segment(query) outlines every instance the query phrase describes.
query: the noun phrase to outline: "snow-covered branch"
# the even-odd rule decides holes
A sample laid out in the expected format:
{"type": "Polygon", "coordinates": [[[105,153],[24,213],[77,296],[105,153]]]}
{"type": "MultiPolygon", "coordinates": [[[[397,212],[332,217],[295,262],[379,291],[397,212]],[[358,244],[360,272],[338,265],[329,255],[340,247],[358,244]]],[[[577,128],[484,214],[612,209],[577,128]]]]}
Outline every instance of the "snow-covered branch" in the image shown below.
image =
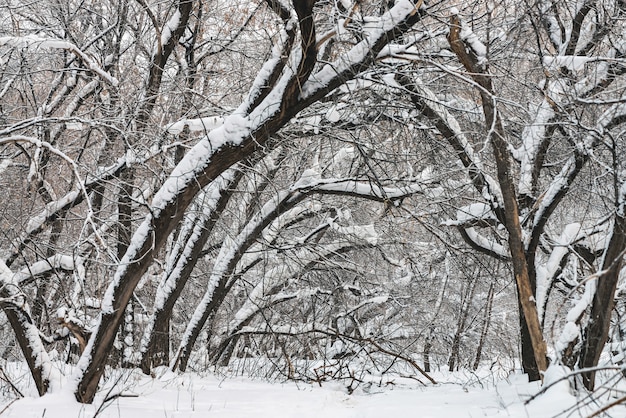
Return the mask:
{"type": "MultiPolygon", "coordinates": [[[[489,212],[502,222],[503,218],[502,209],[502,193],[499,184],[489,174],[478,152],[476,152],[460,126],[457,120],[446,108],[431,90],[417,77],[410,77],[399,75],[394,80],[394,84],[408,92],[413,103],[428,118],[432,121],[440,132],[457,152],[462,164],[466,168],[475,188],[489,204],[489,212]]],[[[481,243],[476,242],[481,247],[481,243]]]]}
{"type": "Polygon", "coordinates": [[[57,254],[46,259],[38,261],[23,268],[14,275],[13,281],[18,285],[22,286],[42,275],[55,270],[61,270],[69,272],[74,272],[79,280],[84,281],[85,277],[85,272],[84,261],[79,257],[57,254]]]}
{"type": "Polygon", "coordinates": [[[35,35],[29,35],[25,36],[10,36],[0,37],[0,46],[5,45],[18,48],[33,48],[58,49],[67,50],[75,55],[85,64],[88,69],[96,74],[105,82],[114,87],[119,86],[119,81],[101,68],[89,55],[70,42],[63,40],[44,38],[39,37],[35,35]]]}
{"type": "MultiPolygon", "coordinates": [[[[227,336],[236,333],[245,326],[260,312],[264,309],[275,304],[295,298],[298,294],[288,293],[279,293],[282,287],[286,285],[288,280],[299,275],[311,266],[353,248],[354,244],[347,242],[322,245],[314,252],[308,249],[301,249],[296,256],[288,259],[283,263],[268,270],[250,292],[246,300],[236,313],[228,326],[227,336]]],[[[217,361],[227,347],[233,343],[230,337],[226,337],[218,350],[218,354],[215,359],[217,361]]]]}
{"type": "MultiPolygon", "coordinates": [[[[38,139],[21,135],[14,135],[6,138],[0,138],[0,145],[6,143],[17,143],[24,142],[29,143],[39,148],[45,148],[55,155],[63,159],[71,168],[76,180],[76,184],[75,188],[60,198],[48,203],[41,213],[31,218],[26,226],[25,230],[14,244],[12,254],[7,258],[6,263],[10,266],[33,237],[35,235],[42,231],[46,224],[51,221],[57,219],[71,208],[83,201],[87,201],[87,205],[89,209],[89,213],[92,213],[88,193],[93,187],[108,176],[112,176],[119,172],[126,164],[118,164],[104,171],[105,176],[101,177],[96,181],[84,181],[79,173],[77,164],[73,159],[49,143],[38,139]]],[[[87,218],[88,222],[94,222],[89,215],[87,218]]],[[[92,224],[93,231],[99,230],[92,224]]]]}
{"type": "MultiPolygon", "coordinates": [[[[387,13],[380,18],[381,26],[370,33],[369,39],[362,42],[346,54],[340,54],[340,66],[325,65],[316,77],[307,77],[315,61],[309,56],[310,48],[290,54],[287,58],[289,63],[268,94],[249,113],[250,103],[256,102],[256,89],[252,89],[251,93],[233,113],[224,118],[224,123],[210,132],[187,152],[153,197],[149,212],[142,224],[138,226],[103,298],[101,318],[76,368],[78,387],[76,393],[78,400],[91,403],[104,368],[102,367],[113,344],[113,337],[121,323],[124,310],[144,272],[148,269],[155,255],[162,247],[196,194],[234,164],[241,161],[260,149],[268,140],[300,111],[350,79],[374,62],[375,57],[382,47],[410,29],[420,18],[416,4],[407,0],[401,0],[387,13]],[[297,81],[305,81],[304,85],[298,85],[297,81]]],[[[268,81],[267,74],[259,78],[260,83],[268,81]]],[[[191,7],[192,2],[180,2],[181,9],[185,5],[191,7]]]]}
{"type": "Polygon", "coordinates": [[[224,204],[225,195],[230,187],[237,181],[237,169],[230,169],[224,173],[196,197],[194,206],[196,210],[191,212],[185,219],[180,229],[177,240],[170,253],[162,279],[157,288],[153,307],[154,311],[143,334],[140,345],[140,352],[144,357],[141,362],[149,363],[148,352],[156,337],[154,329],[158,324],[167,322],[175,301],[180,294],[190,274],[212,228],[208,224],[224,204]]]}
{"type": "Polygon", "coordinates": [[[379,18],[372,20],[363,40],[333,62],[326,64],[317,72],[311,75],[308,81],[302,86],[301,99],[307,101],[320,98],[340,85],[351,79],[363,68],[369,65],[383,48],[394,40],[402,31],[411,26],[420,19],[423,5],[422,0],[415,2],[408,0],[400,0],[386,13],[379,18]]]}
{"type": "Polygon", "coordinates": [[[550,215],[567,192],[580,173],[582,168],[589,160],[593,154],[593,150],[597,145],[601,138],[602,134],[615,126],[626,122],[626,103],[620,103],[612,106],[599,117],[594,131],[589,132],[578,145],[573,154],[566,162],[559,173],[554,177],[549,185],[536,203],[531,227],[532,235],[528,235],[529,245],[535,245],[543,231],[543,227],[550,215]]]}
{"type": "Polygon", "coordinates": [[[554,244],[553,248],[546,262],[540,262],[536,259],[536,295],[539,317],[542,321],[545,313],[544,309],[547,297],[547,293],[550,286],[561,266],[564,259],[571,251],[571,245],[578,239],[581,232],[581,225],[577,223],[567,224],[559,238],[554,244]]]}
{"type": "Polygon", "coordinates": [[[0,304],[12,327],[19,345],[23,352],[40,395],[45,394],[50,386],[59,385],[60,377],[53,367],[42,341],[39,330],[32,319],[23,294],[15,281],[15,276],[4,262],[0,259],[0,304]]]}

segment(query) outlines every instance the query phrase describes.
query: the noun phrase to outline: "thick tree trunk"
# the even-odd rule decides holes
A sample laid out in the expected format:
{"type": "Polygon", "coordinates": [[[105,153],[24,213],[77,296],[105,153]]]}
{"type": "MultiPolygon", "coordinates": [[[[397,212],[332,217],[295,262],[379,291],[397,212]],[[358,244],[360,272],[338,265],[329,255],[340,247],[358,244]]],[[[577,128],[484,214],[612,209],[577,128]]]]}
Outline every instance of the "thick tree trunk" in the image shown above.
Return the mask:
{"type": "Polygon", "coordinates": [[[520,333],[521,355],[522,370],[528,375],[529,381],[536,381],[542,378],[535,358],[535,354],[529,329],[525,319],[522,305],[518,294],[518,303],[519,321],[520,333]]]}
{"type": "MultiPolygon", "coordinates": [[[[611,236],[602,267],[604,271],[597,279],[597,287],[594,295],[588,322],[582,334],[582,346],[578,364],[581,369],[593,368],[598,365],[601,353],[608,338],[616,287],[623,262],[624,253],[626,246],[626,220],[618,211],[611,236]]],[[[595,389],[595,370],[591,370],[582,372],[583,383],[586,388],[591,391],[595,389]]]]}
{"type": "MultiPolygon", "coordinates": [[[[509,248],[511,255],[519,302],[521,306],[520,314],[521,330],[522,338],[524,331],[524,324],[526,324],[529,336],[529,340],[535,362],[539,373],[545,371],[548,365],[547,358],[547,349],[542,332],[535,301],[534,289],[531,284],[526,257],[515,192],[510,172],[510,165],[507,144],[498,132],[493,135],[492,140],[497,167],[498,177],[502,192],[505,208],[506,228],[509,234],[509,248]]],[[[537,376],[532,368],[524,369],[529,375],[529,379],[537,380],[542,376],[537,376]]],[[[496,126],[501,127],[499,120],[496,126]]],[[[529,363],[526,367],[533,367],[529,363]]]]}
{"type": "MultiPolygon", "coordinates": [[[[230,131],[223,129],[215,133],[223,135],[220,139],[221,146],[213,149],[209,140],[202,141],[189,151],[155,196],[151,210],[137,232],[106,293],[100,320],[77,366],[79,377],[75,395],[78,401],[88,403],[92,402],[126,307],[138,282],[151,264],[157,252],[161,249],[197,193],[231,166],[258,151],[266,144],[269,138],[302,110],[323,97],[372,64],[383,47],[406,31],[422,17],[417,5],[408,8],[406,3],[397,6],[397,11],[402,14],[402,18],[395,17],[392,24],[385,25],[385,32],[374,32],[366,45],[360,44],[347,62],[343,61],[322,84],[313,83],[309,90],[305,85],[314,68],[317,48],[312,16],[308,16],[312,10],[312,1],[304,5],[294,2],[295,8],[299,18],[302,41],[302,54],[295,75],[289,69],[285,74],[286,79],[277,86],[270,85],[266,94],[255,88],[252,99],[273,93],[272,97],[264,101],[263,109],[255,111],[250,120],[251,124],[243,136],[240,130],[230,131]],[[365,46],[367,54],[362,53],[365,46]]],[[[178,27],[172,33],[169,43],[176,43],[186,28],[189,11],[182,8],[191,7],[192,2],[181,0],[179,4],[180,17],[178,27]]],[[[267,73],[273,73],[269,67],[267,72],[262,74],[262,82],[268,82],[267,73]]],[[[234,121],[241,121],[241,114],[231,116],[234,121]]],[[[278,59],[274,68],[281,68],[283,61],[278,59]]],[[[285,51],[287,57],[291,51],[285,51]]]]}
{"type": "Polygon", "coordinates": [[[468,53],[471,48],[466,46],[460,36],[461,28],[461,22],[455,14],[451,19],[451,27],[448,39],[451,47],[463,65],[470,73],[475,82],[482,87],[479,91],[481,98],[488,138],[493,148],[493,153],[497,169],[497,177],[501,190],[504,209],[504,224],[509,235],[508,241],[521,310],[521,315],[527,326],[534,358],[539,372],[545,371],[548,365],[546,344],[544,340],[536,306],[533,286],[527,262],[515,188],[511,172],[511,164],[506,134],[494,100],[494,92],[491,79],[483,65],[478,63],[477,57],[468,53]]]}
{"type": "Polygon", "coordinates": [[[156,321],[152,330],[150,344],[147,351],[143,354],[140,366],[144,373],[149,374],[152,368],[165,365],[169,365],[170,359],[170,330],[171,308],[169,312],[158,316],[163,318],[156,321]]]}
{"type": "MultiPolygon", "coordinates": [[[[38,358],[38,354],[32,347],[28,337],[28,327],[35,327],[30,316],[21,309],[9,303],[3,303],[1,306],[14,331],[18,343],[24,355],[39,395],[43,396],[47,392],[49,385],[49,377],[44,372],[42,361],[38,358]]],[[[1,292],[0,296],[5,297],[1,292]]]]}

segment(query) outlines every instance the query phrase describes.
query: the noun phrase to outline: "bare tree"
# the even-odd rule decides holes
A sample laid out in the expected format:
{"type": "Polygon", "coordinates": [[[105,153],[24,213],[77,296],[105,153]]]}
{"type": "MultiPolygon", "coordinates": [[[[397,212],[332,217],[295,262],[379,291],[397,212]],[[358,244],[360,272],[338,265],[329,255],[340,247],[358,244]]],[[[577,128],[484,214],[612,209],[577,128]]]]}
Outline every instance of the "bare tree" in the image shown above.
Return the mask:
{"type": "MultiPolygon", "coordinates": [[[[267,9],[274,13],[277,30],[271,56],[260,69],[244,100],[212,130],[190,148],[161,184],[152,182],[137,182],[136,162],[148,162],[162,151],[146,141],[154,134],[149,122],[157,105],[163,105],[163,79],[171,58],[180,44],[185,45],[193,11],[201,12],[195,1],[179,1],[167,6],[139,2],[141,12],[136,30],[153,34],[153,45],[137,42],[134,47],[146,50],[149,57],[136,111],[126,112],[127,120],[116,124],[108,133],[116,133],[119,141],[109,137],[104,149],[107,153],[116,151],[126,154],[113,167],[93,176],[94,180],[85,182],[77,167],[76,159],[58,150],[58,142],[31,135],[40,123],[40,117],[16,122],[2,129],[2,144],[25,144],[56,154],[70,167],[75,189],[63,198],[50,199],[41,217],[29,225],[6,264],[11,265],[44,226],[82,204],[87,206],[87,219],[98,245],[106,245],[100,234],[105,222],[101,226],[94,222],[90,193],[106,181],[119,181],[116,215],[119,234],[115,240],[117,251],[111,255],[120,260],[100,302],[100,314],[76,370],[77,382],[76,397],[83,402],[92,402],[117,334],[136,287],[198,193],[231,167],[258,152],[267,153],[272,146],[270,139],[298,113],[374,64],[377,55],[383,47],[411,28],[421,17],[420,4],[401,2],[378,18],[379,23],[368,29],[367,36],[347,50],[338,52],[329,63],[318,63],[318,54],[323,52],[322,43],[331,41],[337,34],[330,31],[320,42],[316,35],[315,1],[287,3],[266,1],[267,9]],[[144,220],[135,228],[133,224],[135,201],[145,205],[144,220]],[[139,157],[139,149],[145,146],[150,150],[139,157]],[[152,198],[144,200],[146,194],[152,198]]],[[[45,38],[28,35],[15,34],[2,39],[2,44],[10,48],[43,48],[66,50],[75,56],[70,62],[77,72],[93,74],[96,82],[84,86],[107,86],[94,100],[124,106],[116,97],[121,89],[120,80],[110,72],[115,65],[126,65],[126,57],[104,55],[101,62],[94,60],[86,51],[101,44],[92,39],[76,38],[73,42],[59,40],[57,33],[45,38]]],[[[36,370],[46,367],[46,360],[33,365],[33,374],[44,393],[48,377],[36,370]]],[[[27,357],[42,356],[44,351],[33,342],[22,347],[27,357]]],[[[17,336],[26,335],[26,321],[12,321],[17,336]]],[[[134,46],[123,44],[123,33],[116,33],[121,49],[134,46]]],[[[73,22],[67,20],[66,32],[73,33],[73,22]]],[[[122,25],[111,24],[104,29],[107,33],[122,25]]],[[[71,121],[72,114],[67,112],[62,122],[71,121]]],[[[39,174],[35,160],[32,172],[39,174]]]]}
{"type": "MultiPolygon", "coordinates": [[[[508,259],[512,262],[520,306],[520,325],[524,368],[534,380],[547,368],[547,351],[542,326],[547,298],[545,291],[559,276],[563,261],[570,255],[590,254],[593,263],[595,250],[587,250],[582,246],[573,251],[562,251],[563,247],[584,239],[586,233],[594,234],[594,221],[589,222],[587,232],[573,229],[572,219],[563,221],[559,209],[566,210],[566,196],[584,174],[595,150],[602,151],[605,146],[601,138],[624,121],[622,99],[612,95],[609,86],[618,86],[625,69],[620,59],[624,50],[615,47],[614,39],[622,39],[623,29],[612,17],[623,13],[621,3],[597,5],[586,4],[573,10],[543,2],[527,9],[526,17],[529,27],[511,19],[512,31],[506,39],[499,37],[496,22],[508,22],[505,10],[486,7],[481,18],[472,21],[473,29],[456,8],[450,9],[449,45],[464,72],[447,68],[433,60],[432,65],[467,85],[479,100],[477,105],[465,100],[467,108],[483,110],[478,130],[471,139],[463,128],[475,125],[474,121],[463,123],[456,113],[442,105],[442,101],[418,72],[411,78],[402,73],[396,77],[401,87],[406,90],[414,104],[454,149],[466,170],[480,203],[470,204],[459,209],[455,220],[447,223],[460,229],[461,235],[472,248],[500,259],[508,259]],[[513,86],[513,82],[495,84],[493,75],[509,76],[513,72],[498,63],[499,58],[519,49],[518,40],[510,35],[517,31],[520,35],[530,33],[537,44],[526,49],[526,62],[537,62],[544,71],[544,79],[539,75],[541,94],[527,120],[520,118],[516,109],[518,99],[508,102],[505,93],[526,91],[527,85],[513,86]],[[550,163],[552,155],[568,155],[556,170],[550,163]],[[606,22],[601,29],[584,25],[586,19],[606,22]],[[563,231],[560,239],[550,238],[552,230],[563,231]],[[520,124],[521,128],[505,121],[505,117],[520,124]],[[506,237],[499,233],[499,225],[506,230],[506,237]],[[490,157],[481,151],[488,149],[493,153],[490,157]]],[[[596,313],[586,332],[593,355],[581,354],[586,368],[597,365],[599,351],[606,341],[605,329],[611,321],[603,308],[601,313],[596,313]]],[[[597,306],[612,306],[614,291],[611,280],[607,280],[608,288],[595,294],[597,306]]],[[[620,241],[615,239],[607,248],[614,248],[601,270],[621,264],[620,241]]],[[[410,61],[413,51],[406,51],[403,56],[410,61]]],[[[587,381],[586,386],[592,390],[594,384],[587,381]]]]}
{"type": "Polygon", "coordinates": [[[608,337],[624,252],[623,125],[626,121],[623,8],[621,1],[495,5],[487,2],[449,8],[445,3],[265,0],[261,2],[108,0],[61,3],[0,4],[10,18],[0,22],[0,232],[0,302],[41,395],[57,381],[48,355],[49,345],[71,337],[80,352],[74,375],[76,399],[92,403],[107,365],[140,366],[146,374],[161,364],[184,372],[197,352],[207,352],[211,364],[225,364],[257,343],[260,352],[280,352],[288,378],[296,375],[293,359],[315,356],[345,362],[365,353],[403,361],[422,374],[411,354],[422,343],[426,370],[436,363],[476,368],[492,337],[490,313],[509,309],[499,292],[509,292],[501,277],[511,275],[518,297],[519,330],[524,370],[536,381],[548,366],[548,342],[558,349],[551,361],[582,369],[585,387],[594,389],[594,372],[608,337]],[[571,298],[576,303],[566,315],[554,307],[571,298]],[[441,324],[455,329],[449,340],[440,335],[441,324]],[[549,325],[557,329],[554,340],[545,332],[549,325]],[[463,342],[470,333],[476,352],[463,342]]]}

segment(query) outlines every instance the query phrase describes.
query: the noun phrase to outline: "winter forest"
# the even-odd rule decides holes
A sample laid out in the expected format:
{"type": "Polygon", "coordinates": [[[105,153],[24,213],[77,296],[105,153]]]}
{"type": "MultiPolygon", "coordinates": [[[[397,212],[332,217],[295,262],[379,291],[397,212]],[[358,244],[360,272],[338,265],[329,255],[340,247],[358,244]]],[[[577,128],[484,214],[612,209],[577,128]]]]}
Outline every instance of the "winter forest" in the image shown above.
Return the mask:
{"type": "Polygon", "coordinates": [[[117,370],[139,369],[148,376],[167,370],[178,373],[231,372],[274,381],[339,382],[351,392],[374,376],[402,375],[427,386],[438,384],[434,373],[485,370],[502,377],[516,370],[546,387],[548,374],[590,400],[614,393],[601,412],[616,411],[626,399],[622,380],[626,372],[626,274],[622,271],[626,242],[626,4],[624,0],[441,1],[311,0],[96,0],[0,1],[0,393],[17,397],[19,385],[32,386],[36,395],[68,390],[79,403],[91,404],[117,370]],[[25,365],[19,381],[4,372],[14,362],[25,365]]]}

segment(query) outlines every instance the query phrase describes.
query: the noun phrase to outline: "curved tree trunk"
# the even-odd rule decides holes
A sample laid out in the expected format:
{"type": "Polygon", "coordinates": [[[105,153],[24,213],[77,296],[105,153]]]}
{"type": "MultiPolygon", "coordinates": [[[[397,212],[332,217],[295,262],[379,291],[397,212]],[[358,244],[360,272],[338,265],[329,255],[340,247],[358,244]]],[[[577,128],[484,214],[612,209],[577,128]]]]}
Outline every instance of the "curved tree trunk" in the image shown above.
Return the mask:
{"type": "Polygon", "coordinates": [[[224,176],[224,180],[215,184],[219,194],[218,198],[211,196],[212,201],[207,213],[199,219],[195,218],[189,229],[190,236],[179,236],[179,240],[185,241],[177,246],[178,252],[170,256],[171,265],[163,280],[166,290],[158,290],[164,294],[158,295],[155,304],[155,309],[143,338],[141,349],[142,356],[140,366],[144,373],[149,374],[152,367],[170,364],[170,350],[169,326],[174,307],[200,257],[203,248],[207,241],[220,214],[225,208],[232,195],[231,188],[243,175],[243,171],[237,170],[233,176],[224,176]]]}
{"type": "MultiPolygon", "coordinates": [[[[105,295],[99,322],[77,366],[77,385],[75,396],[81,402],[91,403],[95,395],[124,312],[136,286],[171,233],[198,192],[234,164],[262,149],[269,139],[298,113],[323,97],[374,63],[382,48],[411,28],[421,18],[420,3],[402,2],[380,20],[383,24],[380,30],[371,33],[369,38],[356,46],[335,65],[323,66],[319,77],[307,84],[316,63],[317,43],[313,26],[312,9],[314,2],[294,2],[302,40],[302,48],[296,52],[297,68],[283,66],[283,58],[292,55],[290,51],[278,51],[279,59],[271,61],[260,74],[246,103],[259,102],[258,106],[244,116],[239,112],[227,118],[229,129],[218,128],[191,149],[173,171],[154,197],[150,213],[139,227],[105,295]],[[266,85],[276,70],[283,72],[281,83],[266,85]],[[232,130],[232,126],[240,126],[243,121],[246,127],[232,130]],[[215,147],[211,140],[219,141],[215,147]]],[[[176,42],[185,30],[189,11],[183,13],[182,8],[191,7],[191,2],[181,0],[179,4],[180,15],[179,24],[172,36],[176,42]]]]}

